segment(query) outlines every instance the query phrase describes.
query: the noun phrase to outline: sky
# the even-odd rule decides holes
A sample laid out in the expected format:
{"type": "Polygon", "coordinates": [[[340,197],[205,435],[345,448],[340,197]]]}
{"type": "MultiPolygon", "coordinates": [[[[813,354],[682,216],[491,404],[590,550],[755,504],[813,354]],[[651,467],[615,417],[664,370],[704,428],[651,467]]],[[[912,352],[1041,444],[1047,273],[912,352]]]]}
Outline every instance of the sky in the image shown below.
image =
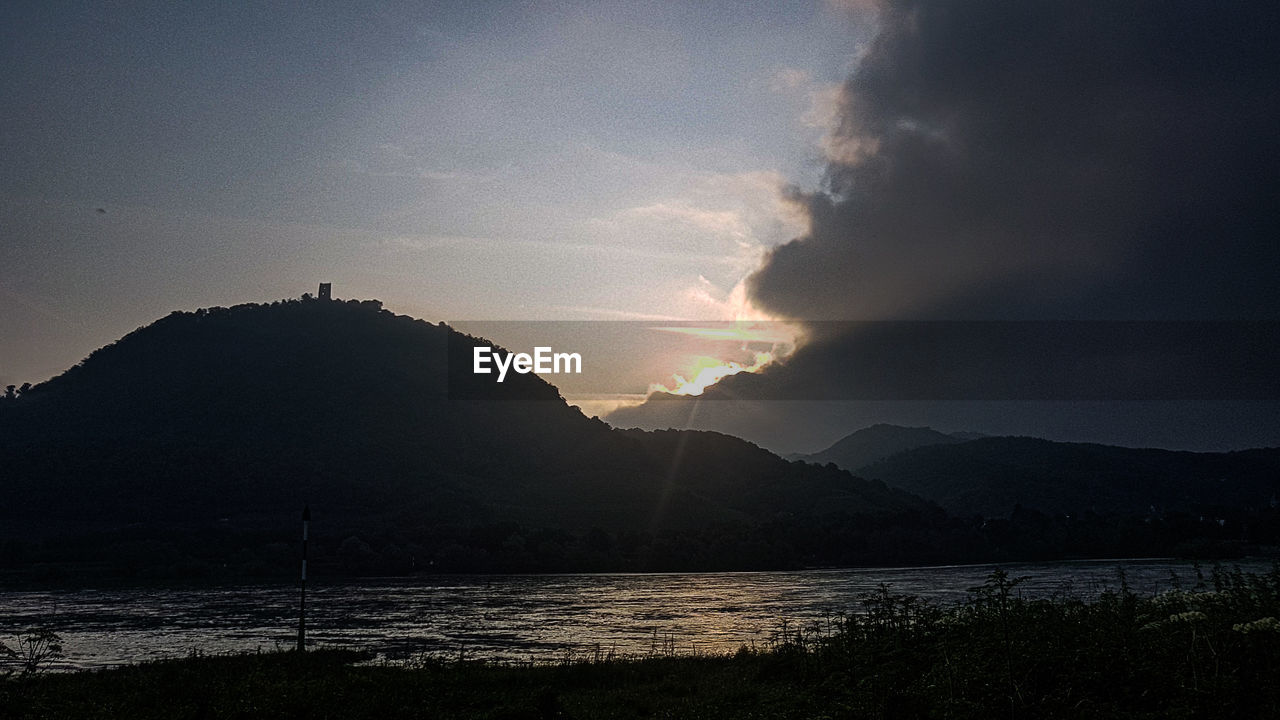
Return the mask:
{"type": "Polygon", "coordinates": [[[0,382],[37,382],[57,374],[103,344],[174,310],[294,297],[330,280],[338,297],[379,298],[394,311],[432,320],[725,319],[742,312],[731,296],[767,248],[790,239],[802,229],[779,188],[788,183],[818,184],[823,167],[819,145],[833,94],[867,35],[852,12],[819,2],[785,7],[731,3],[494,3],[120,4],[8,3],[0,10],[0,228],[0,269],[0,382]]]}
{"type": "Polygon", "coordinates": [[[841,433],[875,422],[1145,446],[1216,450],[1280,444],[1280,407],[1275,368],[1280,366],[1280,243],[1280,137],[1274,120],[1280,113],[1280,10],[1272,3],[1125,2],[982,0],[875,3],[878,30],[838,93],[821,188],[791,194],[806,218],[805,233],[770,250],[746,286],[753,306],[774,317],[799,321],[807,341],[784,363],[727,378],[697,398],[658,398],[610,416],[611,421],[650,427],[686,423],[740,435],[774,448],[818,449],[841,433]]]}
{"type": "MultiPolygon", "coordinates": [[[[1215,408],[1160,405],[1194,399],[1160,392],[1120,407],[1098,396],[1010,406],[1000,393],[931,397],[868,397],[865,388],[828,389],[863,347],[842,321],[1056,321],[1280,321],[1277,174],[1276,10],[1268,3],[952,2],[817,0],[785,3],[551,2],[234,4],[9,2],[0,14],[0,385],[45,381],[111,341],[174,310],[296,297],[327,280],[341,298],[378,298],[396,313],[481,327],[492,321],[585,321],[572,349],[618,360],[598,383],[565,393],[594,398],[589,415],[640,402],[651,389],[676,389],[717,360],[753,369],[722,382],[719,403],[657,399],[608,416],[616,424],[724,428],[779,451],[814,450],[863,424],[887,420],[965,430],[1209,449],[1280,442],[1272,393],[1233,393],[1215,408]],[[794,334],[787,342],[712,341],[699,349],[663,327],[750,319],[794,334]],[[792,396],[757,392],[749,374],[792,389],[792,396]]],[[[526,331],[489,325],[500,343],[535,341],[526,331]]]]}

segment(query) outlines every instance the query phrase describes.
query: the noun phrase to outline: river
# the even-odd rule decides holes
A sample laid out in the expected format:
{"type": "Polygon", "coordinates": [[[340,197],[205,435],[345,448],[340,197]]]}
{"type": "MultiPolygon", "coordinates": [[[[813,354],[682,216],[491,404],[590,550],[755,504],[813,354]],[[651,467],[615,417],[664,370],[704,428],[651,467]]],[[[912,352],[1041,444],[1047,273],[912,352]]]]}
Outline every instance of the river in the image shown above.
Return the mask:
{"type": "MultiPolygon", "coordinates": [[[[886,582],[893,593],[918,595],[944,605],[963,602],[997,565],[731,573],[511,575],[501,576],[431,576],[335,582],[312,581],[307,594],[309,647],[358,647],[392,659],[419,655],[541,661],[606,654],[641,656],[656,653],[723,653],[744,645],[764,647],[783,627],[811,626],[860,609],[859,597],[886,582]]],[[[0,638],[11,645],[18,630],[44,624],[61,635],[66,656],[58,667],[65,669],[93,668],[190,655],[290,648],[297,642],[298,587],[262,584],[206,588],[151,588],[0,592],[0,638]]],[[[1144,559],[999,565],[1012,577],[1025,578],[1016,589],[1028,598],[1061,595],[1093,597],[1106,588],[1118,588],[1120,567],[1133,591],[1148,595],[1169,589],[1175,574],[1188,589],[1197,583],[1194,567],[1186,562],[1144,559]]],[[[1247,572],[1269,572],[1270,561],[1254,560],[1235,563],[1247,572]]]]}

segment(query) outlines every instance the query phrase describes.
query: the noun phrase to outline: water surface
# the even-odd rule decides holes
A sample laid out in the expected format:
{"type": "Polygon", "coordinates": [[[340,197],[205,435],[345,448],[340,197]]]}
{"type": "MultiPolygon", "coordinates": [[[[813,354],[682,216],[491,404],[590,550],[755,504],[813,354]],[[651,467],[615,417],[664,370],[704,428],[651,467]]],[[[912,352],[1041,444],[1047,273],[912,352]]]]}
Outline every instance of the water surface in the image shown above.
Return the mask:
{"type": "MultiPolygon", "coordinates": [[[[784,620],[792,627],[824,622],[862,608],[858,598],[886,582],[894,593],[915,594],[944,605],[964,601],[997,565],[968,565],[919,568],[818,570],[794,572],[463,576],[431,576],[326,583],[313,581],[307,591],[309,645],[367,648],[392,658],[420,653],[513,660],[549,660],[608,652],[632,656],[664,652],[730,652],[743,645],[765,646],[780,630],[784,620]]],[[[204,653],[268,650],[296,645],[298,590],[293,584],[232,586],[194,589],[123,589],[0,593],[0,636],[11,642],[16,631],[37,624],[47,624],[63,637],[67,668],[91,668],[204,653]]],[[[1065,595],[1088,597],[1117,586],[1120,567],[1134,592],[1152,594],[1169,588],[1175,573],[1188,588],[1197,581],[1191,564],[1164,560],[1113,560],[999,565],[1012,576],[1026,578],[1017,588],[1026,597],[1065,595]]],[[[1268,572],[1268,560],[1238,562],[1244,571],[1268,572]]]]}

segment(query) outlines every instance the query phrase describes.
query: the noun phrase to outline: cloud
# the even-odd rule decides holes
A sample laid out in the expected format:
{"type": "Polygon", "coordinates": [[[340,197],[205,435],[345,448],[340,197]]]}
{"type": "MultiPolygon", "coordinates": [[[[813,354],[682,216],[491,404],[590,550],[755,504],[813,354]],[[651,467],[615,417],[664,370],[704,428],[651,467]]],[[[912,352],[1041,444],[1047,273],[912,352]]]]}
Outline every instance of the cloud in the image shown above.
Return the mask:
{"type": "Polygon", "coordinates": [[[661,202],[630,209],[625,212],[635,217],[655,220],[666,223],[682,223],[709,234],[744,241],[753,237],[752,231],[740,214],[731,210],[711,210],[692,206],[682,202],[661,202]]]}
{"type": "Polygon", "coordinates": [[[813,78],[808,71],[792,67],[784,67],[778,69],[771,74],[768,80],[768,87],[772,92],[785,93],[806,88],[813,82],[813,78]]]}
{"type": "Polygon", "coordinates": [[[602,417],[626,408],[634,406],[644,401],[646,396],[642,394],[610,393],[597,393],[593,394],[568,395],[564,398],[568,404],[577,407],[586,417],[602,417]]]}
{"type": "Polygon", "coordinates": [[[444,169],[429,167],[423,151],[412,146],[412,143],[422,144],[411,138],[404,144],[385,142],[377,143],[358,156],[338,158],[328,163],[330,169],[339,172],[378,178],[475,185],[491,182],[504,173],[510,172],[510,167],[487,172],[477,172],[472,170],[444,169]]]}
{"type": "Polygon", "coordinates": [[[659,197],[640,205],[625,208],[597,221],[616,242],[634,239],[650,244],[665,243],[674,248],[702,248],[713,247],[730,252],[751,262],[744,272],[758,267],[760,249],[785,242],[804,229],[804,211],[782,193],[786,184],[779,173],[757,171],[737,173],[697,172],[681,182],[678,195],[659,197]]]}
{"type": "Polygon", "coordinates": [[[832,98],[835,122],[823,148],[829,162],[823,191],[791,194],[808,216],[810,232],[775,249],[749,283],[753,300],[779,315],[804,319],[1047,317],[1164,318],[1277,316],[1270,280],[1280,268],[1276,203],[1266,189],[1277,180],[1276,88],[1275,7],[1263,2],[1210,8],[1199,3],[998,2],[893,2],[879,6],[880,32],[856,71],[832,98]]]}
{"type": "MultiPolygon", "coordinates": [[[[1096,399],[1094,425],[1134,442],[1152,418],[1115,408],[1125,386],[1112,376],[1117,362],[1143,382],[1136,396],[1151,399],[1266,399],[1211,432],[1279,438],[1273,388],[1258,364],[1245,364],[1258,378],[1221,378],[1235,370],[1204,341],[1188,352],[1173,339],[1195,337],[1193,325],[1137,325],[1151,336],[1137,355],[1117,356],[1110,341],[1123,325],[1071,325],[1090,341],[1075,347],[1055,341],[1053,320],[1279,320],[1280,208],[1273,195],[1280,173],[1280,137],[1273,122],[1280,109],[1280,55],[1275,52],[1280,12],[1273,3],[1138,2],[979,0],[961,2],[904,0],[837,4],[875,12],[878,35],[840,88],[816,96],[810,121],[830,123],[821,147],[827,164],[822,189],[785,194],[803,215],[806,232],[769,250],[746,284],[747,302],[770,316],[802,322],[808,341],[784,364],[726,378],[706,394],[731,399],[719,413],[728,418],[756,400],[880,399],[884,402],[913,402],[912,421],[928,423],[926,406],[944,403],[956,423],[955,402],[1042,402],[1000,411],[1004,429],[1058,412],[1043,402],[1096,399]],[[984,326],[1013,333],[994,345],[967,343],[964,331],[981,340],[984,326]],[[1029,321],[1025,325],[909,325],[922,321],[1029,321]],[[1180,390],[1164,394],[1161,373],[1175,373],[1180,390]],[[1064,371],[1073,373],[1069,391],[1052,387],[1064,371]],[[1018,375],[993,384],[980,381],[1002,372],[1018,375]],[[879,327],[836,320],[894,321],[879,327]],[[1035,352],[1046,347],[1054,354],[1037,365],[1035,352]],[[1093,397],[1092,380],[1107,380],[1093,397]],[[1127,417],[1124,428],[1106,418],[1127,417]]],[[[657,399],[619,415],[627,424],[656,425],[697,404],[657,399]]],[[[1256,341],[1267,358],[1279,348],[1275,324],[1262,324],[1256,341]]],[[[1255,340],[1226,324],[1211,326],[1248,349],[1255,340]]],[[[775,413],[794,435],[797,416],[775,413]]]]}
{"type": "Polygon", "coordinates": [[[873,14],[878,12],[885,4],[884,0],[827,0],[828,6],[835,10],[853,13],[866,13],[873,14]]]}

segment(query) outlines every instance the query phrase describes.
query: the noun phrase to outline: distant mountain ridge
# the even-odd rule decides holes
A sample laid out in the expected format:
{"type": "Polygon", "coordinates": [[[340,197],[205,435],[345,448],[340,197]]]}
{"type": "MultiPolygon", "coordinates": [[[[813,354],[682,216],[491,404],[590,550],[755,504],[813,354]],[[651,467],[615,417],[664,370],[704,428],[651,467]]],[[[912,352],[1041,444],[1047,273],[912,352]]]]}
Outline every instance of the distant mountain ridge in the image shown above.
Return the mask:
{"type": "Polygon", "coordinates": [[[1052,441],[1025,437],[975,437],[969,433],[943,434],[930,429],[876,425],[851,434],[820,453],[801,457],[809,462],[830,462],[857,475],[880,480],[928,499],[955,514],[1004,517],[1017,507],[1058,514],[1087,512],[1144,515],[1169,511],[1206,513],[1216,509],[1244,510],[1268,507],[1280,489],[1280,449],[1260,449],[1223,453],[1199,453],[1052,441]]]}
{"type": "Polygon", "coordinates": [[[1222,453],[1199,453],[1076,443],[1060,443],[1034,438],[1006,437],[981,439],[953,445],[923,447],[859,468],[859,473],[920,494],[959,514],[978,513],[990,516],[1004,516],[1017,506],[1053,513],[1105,513],[1154,514],[1172,511],[1207,513],[1269,508],[1280,487],[1280,449],[1260,449],[1222,453]]]}
{"type": "Polygon", "coordinates": [[[845,469],[857,469],[904,451],[924,446],[955,443],[974,438],[976,433],[945,434],[926,427],[906,427],[880,423],[858,430],[842,438],[824,450],[811,454],[796,454],[791,458],[817,464],[833,463],[845,469]]]}

